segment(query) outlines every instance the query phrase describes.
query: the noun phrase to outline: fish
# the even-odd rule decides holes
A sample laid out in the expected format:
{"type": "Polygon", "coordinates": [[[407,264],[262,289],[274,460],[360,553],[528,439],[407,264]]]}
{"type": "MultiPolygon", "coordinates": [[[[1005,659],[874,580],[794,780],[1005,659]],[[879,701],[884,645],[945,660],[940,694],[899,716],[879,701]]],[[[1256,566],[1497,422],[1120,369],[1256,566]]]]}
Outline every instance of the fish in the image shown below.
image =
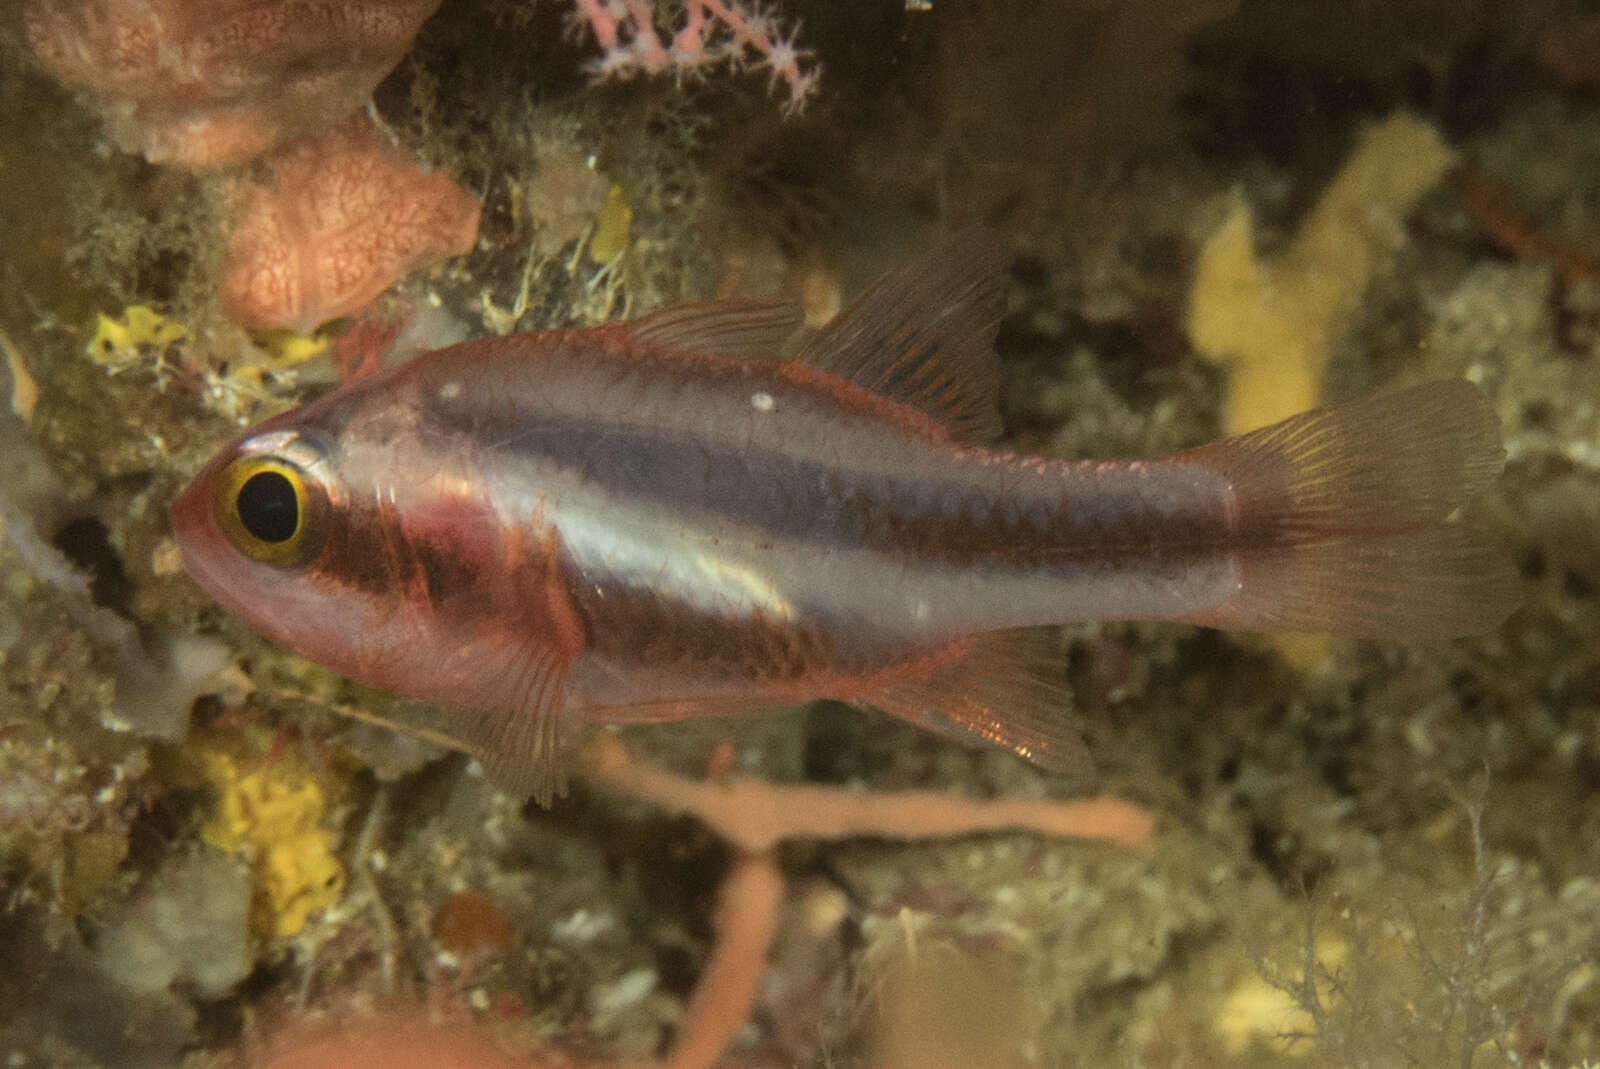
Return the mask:
{"type": "Polygon", "coordinates": [[[823,698],[876,708],[942,736],[1006,748],[1052,772],[1080,771],[1087,760],[1060,668],[1059,625],[1078,620],[1161,620],[1243,630],[1321,632],[1374,640],[1432,641],[1489,632],[1513,609],[1517,587],[1502,554],[1456,515],[1503,467],[1498,421],[1483,395],[1467,381],[1434,381],[1323,410],[1161,459],[1071,461],[1018,454],[984,444],[1000,432],[996,343],[1011,259],[1004,238],[982,229],[959,231],[866,289],[848,308],[793,349],[801,312],[787,300],[695,303],[604,326],[479,339],[424,353],[264,422],[221,450],[174,500],[170,519],[186,570],[200,588],[271,641],[353,679],[439,707],[437,738],[473,756],[505,790],[546,803],[565,786],[561,754],[582,726],[752,712],[823,698]]]}

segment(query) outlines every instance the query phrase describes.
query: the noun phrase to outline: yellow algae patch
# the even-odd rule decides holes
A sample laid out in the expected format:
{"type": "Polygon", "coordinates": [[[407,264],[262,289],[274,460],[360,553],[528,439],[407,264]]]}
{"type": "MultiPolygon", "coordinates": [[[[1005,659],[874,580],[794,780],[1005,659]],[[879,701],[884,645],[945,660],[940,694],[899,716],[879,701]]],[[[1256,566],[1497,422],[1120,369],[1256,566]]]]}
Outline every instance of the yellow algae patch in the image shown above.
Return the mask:
{"type": "Polygon", "coordinates": [[[191,752],[201,779],[215,789],[217,800],[211,817],[200,831],[204,842],[251,861],[256,885],[251,921],[259,934],[271,938],[291,937],[303,928],[311,914],[335,903],[342,893],[346,875],[334,851],[334,835],[321,825],[328,807],[322,785],[293,750],[269,754],[262,732],[247,740],[218,738],[198,744],[191,752]]]}
{"type": "MultiPolygon", "coordinates": [[[[1236,984],[1222,1000],[1214,1026],[1229,1056],[1238,1057],[1259,1042],[1282,1054],[1305,1054],[1311,1050],[1315,1027],[1310,1015],[1292,993],[1257,974],[1252,974],[1236,984]]],[[[1329,995],[1329,976],[1340,967],[1348,956],[1348,947],[1341,939],[1323,936],[1316,941],[1315,954],[1318,976],[1316,984],[1319,999],[1326,1000],[1329,995]]]]}
{"type": "Polygon", "coordinates": [[[1400,222],[1422,196],[1441,181],[1454,156],[1431,126],[1401,113],[1371,128],[1303,223],[1286,251],[1274,262],[1262,262],[1254,251],[1253,219],[1249,206],[1240,201],[1202,249],[1190,300],[1188,330],[1198,353],[1229,368],[1225,429],[1229,435],[1251,430],[1315,406],[1324,365],[1350,314],[1374,276],[1387,268],[1398,240],[1400,222]]]}
{"type": "Polygon", "coordinates": [[[608,191],[605,202],[596,216],[594,233],[589,242],[588,256],[597,263],[607,263],[627,248],[631,227],[632,209],[621,186],[614,183],[608,191]]]}
{"type": "Polygon", "coordinates": [[[188,331],[183,325],[170,320],[147,305],[127,305],[120,317],[114,319],[102,313],[97,313],[95,328],[87,347],[88,355],[102,365],[114,367],[127,363],[136,356],[141,346],[164,347],[188,337],[188,331]]]}
{"type": "Polygon", "coordinates": [[[330,349],[332,342],[331,335],[320,332],[305,335],[283,328],[271,328],[251,332],[251,339],[270,359],[278,367],[291,367],[323,354],[330,349]]]}

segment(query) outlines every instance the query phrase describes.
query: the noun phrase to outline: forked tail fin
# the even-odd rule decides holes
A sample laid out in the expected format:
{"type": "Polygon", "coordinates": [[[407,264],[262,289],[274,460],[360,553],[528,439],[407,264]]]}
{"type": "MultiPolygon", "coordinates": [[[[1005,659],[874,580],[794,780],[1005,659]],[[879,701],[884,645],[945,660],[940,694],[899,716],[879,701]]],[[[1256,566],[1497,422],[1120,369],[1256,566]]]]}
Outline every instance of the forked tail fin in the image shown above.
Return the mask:
{"type": "Polygon", "coordinates": [[[1486,632],[1499,625],[1516,605],[1517,591],[1509,563],[1479,533],[1448,518],[1493,480],[1504,464],[1496,416],[1480,392],[1466,381],[1438,381],[1338,407],[1310,411],[1265,428],[1181,454],[1176,460],[1203,464],[1226,475],[1233,488],[1230,522],[1239,554],[1240,590],[1226,606],[1191,618],[1194,622],[1237,629],[1323,632],[1377,639],[1442,639],[1486,632]]]}

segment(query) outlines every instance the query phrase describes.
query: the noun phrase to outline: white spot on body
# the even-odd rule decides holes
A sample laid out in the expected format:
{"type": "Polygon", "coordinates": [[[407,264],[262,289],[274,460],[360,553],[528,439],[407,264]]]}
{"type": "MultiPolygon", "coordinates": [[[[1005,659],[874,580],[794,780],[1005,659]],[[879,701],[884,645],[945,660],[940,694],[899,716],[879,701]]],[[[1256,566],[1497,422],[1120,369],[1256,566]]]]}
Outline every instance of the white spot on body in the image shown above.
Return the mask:
{"type": "Polygon", "coordinates": [[[462,392],[462,386],[460,382],[456,380],[449,380],[442,384],[438,392],[439,399],[445,401],[454,400],[460,396],[462,392]]]}
{"type": "Polygon", "coordinates": [[[759,412],[768,413],[774,411],[776,404],[774,397],[765,391],[760,391],[751,395],[750,401],[752,408],[759,412]]]}

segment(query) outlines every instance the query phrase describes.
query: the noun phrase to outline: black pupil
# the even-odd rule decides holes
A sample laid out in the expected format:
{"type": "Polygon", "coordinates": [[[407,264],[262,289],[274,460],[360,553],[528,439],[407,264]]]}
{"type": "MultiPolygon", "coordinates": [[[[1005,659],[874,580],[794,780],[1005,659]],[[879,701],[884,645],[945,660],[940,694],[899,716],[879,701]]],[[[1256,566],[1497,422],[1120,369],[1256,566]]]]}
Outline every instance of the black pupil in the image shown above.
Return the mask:
{"type": "Polygon", "coordinates": [[[237,497],[237,510],[241,524],[250,535],[262,542],[272,544],[285,542],[295,534],[299,521],[296,493],[292,482],[284,474],[274,471],[262,471],[248,477],[240,488],[237,497]]]}

